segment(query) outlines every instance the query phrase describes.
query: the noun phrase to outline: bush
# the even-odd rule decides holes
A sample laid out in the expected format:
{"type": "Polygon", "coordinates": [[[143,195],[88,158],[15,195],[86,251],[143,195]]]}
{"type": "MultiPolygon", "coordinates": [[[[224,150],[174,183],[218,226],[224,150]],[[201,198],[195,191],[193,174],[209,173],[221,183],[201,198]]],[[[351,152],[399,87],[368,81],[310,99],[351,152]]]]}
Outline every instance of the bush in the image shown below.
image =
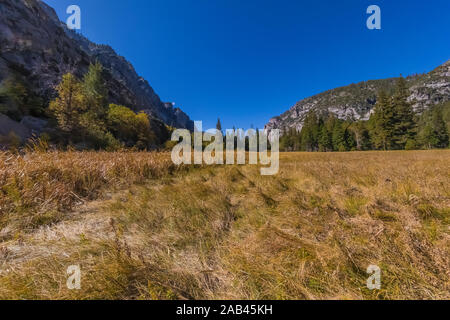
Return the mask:
{"type": "Polygon", "coordinates": [[[0,112],[19,122],[24,115],[42,116],[44,109],[42,99],[33,93],[31,91],[27,84],[18,76],[12,76],[4,80],[0,85],[0,112]]]}
{"type": "Polygon", "coordinates": [[[154,142],[155,138],[152,133],[150,126],[150,122],[147,115],[144,113],[137,114],[127,107],[111,104],[108,111],[107,118],[108,128],[118,140],[123,141],[128,146],[132,146],[134,145],[140,149],[146,149],[154,142]]]}

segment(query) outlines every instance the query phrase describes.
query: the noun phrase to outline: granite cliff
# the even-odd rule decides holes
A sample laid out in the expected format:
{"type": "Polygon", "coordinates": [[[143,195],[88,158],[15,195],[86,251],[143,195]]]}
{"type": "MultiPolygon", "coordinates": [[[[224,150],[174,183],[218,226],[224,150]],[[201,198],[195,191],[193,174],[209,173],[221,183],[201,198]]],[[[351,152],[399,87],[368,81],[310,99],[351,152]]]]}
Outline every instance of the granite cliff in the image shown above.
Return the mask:
{"type": "MultiPolygon", "coordinates": [[[[333,89],[305,99],[298,102],[286,112],[279,116],[272,118],[266,126],[267,129],[278,129],[282,130],[290,128],[301,130],[306,116],[311,110],[319,114],[326,113],[332,113],[341,119],[362,120],[368,120],[374,108],[377,101],[377,94],[382,89],[389,93],[393,93],[397,78],[388,78],[390,79],[374,80],[362,82],[339,88],[333,89]]],[[[450,61],[448,61],[431,72],[426,74],[410,76],[406,78],[409,87],[410,95],[408,99],[416,112],[420,113],[434,105],[445,102],[450,100],[450,61]]]]}
{"type": "MultiPolygon", "coordinates": [[[[99,61],[104,67],[110,102],[127,106],[135,111],[143,111],[153,118],[159,119],[166,124],[175,127],[193,130],[193,123],[181,109],[173,107],[172,103],[163,103],[147,81],[138,75],[133,66],[123,57],[117,54],[110,46],[95,44],[76,32],[68,29],[66,25],[59,20],[54,10],[42,1],[38,0],[0,0],[0,83],[13,75],[22,78],[35,94],[47,102],[55,96],[55,87],[65,73],[71,72],[80,77],[85,73],[92,62],[99,61]]],[[[28,117],[24,123],[30,122],[28,117]]]]}

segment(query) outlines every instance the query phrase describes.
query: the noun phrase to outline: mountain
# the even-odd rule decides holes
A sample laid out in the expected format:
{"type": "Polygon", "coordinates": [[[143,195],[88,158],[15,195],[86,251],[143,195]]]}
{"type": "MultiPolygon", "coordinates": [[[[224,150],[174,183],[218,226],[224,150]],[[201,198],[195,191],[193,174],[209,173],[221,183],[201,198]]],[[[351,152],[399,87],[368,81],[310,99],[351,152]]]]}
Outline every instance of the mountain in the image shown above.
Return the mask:
{"type": "Polygon", "coordinates": [[[24,80],[32,92],[47,102],[55,96],[55,87],[60,81],[64,74],[70,72],[81,78],[91,63],[98,61],[104,66],[110,102],[126,106],[136,111],[144,111],[152,117],[161,120],[166,124],[175,127],[193,130],[193,123],[185,113],[179,108],[174,108],[172,103],[163,103],[147,81],[138,75],[132,65],[123,57],[118,55],[110,46],[95,44],[76,32],[69,30],[66,25],[59,20],[53,8],[39,0],[0,0],[0,83],[13,75],[24,80]]]}
{"type": "MultiPolygon", "coordinates": [[[[291,109],[279,116],[271,119],[266,126],[267,129],[281,129],[294,128],[299,131],[303,128],[303,123],[307,114],[312,110],[318,114],[329,113],[335,114],[339,119],[367,120],[372,112],[377,101],[377,94],[382,89],[392,94],[398,78],[389,78],[391,79],[372,80],[330,90],[300,101],[295,104],[291,109]]],[[[445,63],[434,70],[427,74],[410,76],[406,78],[409,88],[410,93],[409,100],[412,104],[416,112],[420,113],[432,106],[439,103],[445,102],[450,100],[450,60],[445,63]]]]}

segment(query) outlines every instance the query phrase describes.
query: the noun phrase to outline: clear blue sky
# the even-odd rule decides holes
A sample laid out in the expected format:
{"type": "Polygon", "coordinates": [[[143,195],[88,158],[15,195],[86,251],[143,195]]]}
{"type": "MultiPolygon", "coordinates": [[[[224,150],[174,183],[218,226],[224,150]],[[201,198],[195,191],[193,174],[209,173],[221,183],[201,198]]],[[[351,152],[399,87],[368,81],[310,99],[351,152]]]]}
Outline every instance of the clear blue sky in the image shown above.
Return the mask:
{"type": "Polygon", "coordinates": [[[272,116],[279,115],[301,99],[329,89],[361,81],[429,71],[450,58],[450,0],[308,0],[112,0],[44,0],[55,9],[62,20],[67,20],[66,9],[70,4],[80,5],[82,12],[82,33],[94,42],[108,44],[132,63],[140,75],[147,79],[163,101],[173,101],[195,120],[203,120],[206,128],[214,127],[219,116],[225,128],[237,127],[248,128],[253,124],[261,129],[272,116]],[[382,30],[370,30],[366,29],[367,7],[373,4],[380,5],[382,12],[382,30]]]}

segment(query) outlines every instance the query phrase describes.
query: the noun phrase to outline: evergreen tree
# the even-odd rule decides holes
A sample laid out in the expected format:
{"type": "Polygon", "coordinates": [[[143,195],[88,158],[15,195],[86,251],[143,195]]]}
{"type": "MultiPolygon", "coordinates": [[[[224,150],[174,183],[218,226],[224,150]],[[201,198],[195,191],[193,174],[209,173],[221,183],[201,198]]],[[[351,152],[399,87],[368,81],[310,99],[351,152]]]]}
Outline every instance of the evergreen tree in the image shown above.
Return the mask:
{"type": "Polygon", "coordinates": [[[81,126],[80,125],[80,118],[82,114],[86,109],[83,100],[82,86],[78,79],[72,74],[69,73],[64,75],[62,81],[57,87],[58,97],[50,103],[49,110],[52,111],[56,118],[61,131],[68,135],[70,141],[75,136],[80,133],[81,126]]]}
{"type": "Polygon", "coordinates": [[[345,128],[344,131],[344,143],[346,151],[349,151],[356,150],[356,146],[357,146],[355,137],[352,131],[350,130],[351,122],[350,123],[346,122],[347,123],[344,123],[345,128]]]}
{"type": "Polygon", "coordinates": [[[280,150],[282,150],[286,152],[291,151],[292,151],[291,144],[291,139],[290,132],[285,129],[284,128],[283,134],[280,138],[280,150]]]}
{"type": "Polygon", "coordinates": [[[377,149],[387,150],[391,148],[392,143],[392,139],[394,132],[394,117],[393,110],[388,97],[384,91],[380,91],[375,108],[375,112],[372,116],[373,122],[371,141],[374,147],[377,149]]]}
{"type": "Polygon", "coordinates": [[[88,111],[95,120],[96,121],[103,119],[106,115],[108,104],[107,106],[108,98],[108,91],[106,87],[105,82],[103,78],[103,66],[99,62],[90,65],[88,72],[84,76],[82,86],[85,103],[88,111]]]}
{"type": "Polygon", "coordinates": [[[340,120],[336,120],[333,127],[332,136],[333,150],[335,151],[339,151],[341,152],[346,151],[345,133],[345,129],[342,124],[340,120]]]}
{"type": "Polygon", "coordinates": [[[326,124],[323,124],[320,129],[319,138],[319,142],[318,140],[319,146],[319,151],[325,152],[332,151],[333,151],[332,135],[330,131],[328,129],[326,124]]]}
{"type": "Polygon", "coordinates": [[[447,148],[449,145],[449,135],[448,131],[447,126],[443,119],[443,114],[442,109],[441,107],[437,107],[433,109],[432,122],[437,138],[437,143],[434,147],[441,148],[447,148]]]}
{"type": "Polygon", "coordinates": [[[416,136],[416,125],[414,117],[414,113],[411,106],[407,101],[409,94],[406,81],[402,76],[398,81],[395,94],[392,99],[393,117],[394,130],[391,143],[391,147],[395,149],[404,149],[408,140],[415,140],[416,136]]]}
{"type": "Polygon", "coordinates": [[[317,115],[311,110],[306,117],[301,133],[301,146],[302,150],[307,151],[317,151],[318,147],[319,128],[317,115]]]}
{"type": "Polygon", "coordinates": [[[449,145],[449,138],[447,126],[443,119],[442,108],[437,106],[431,110],[426,112],[422,115],[421,124],[422,127],[419,134],[419,141],[422,146],[427,149],[440,148],[447,148],[449,145]]]}
{"type": "MultiPolygon", "coordinates": [[[[84,103],[86,107],[86,112],[82,114],[80,123],[82,127],[81,136],[83,142],[97,148],[101,148],[108,147],[113,139],[111,134],[106,131],[106,119],[108,107],[108,90],[103,75],[103,67],[98,61],[94,64],[91,64],[86,74],[83,76],[82,87],[84,103]]],[[[117,146],[117,141],[112,143],[117,146]]]]}
{"type": "Polygon", "coordinates": [[[301,149],[301,132],[300,132],[296,129],[293,128],[291,132],[290,141],[291,139],[292,149],[294,151],[300,151],[301,149]]]}
{"type": "Polygon", "coordinates": [[[220,118],[218,118],[216,126],[216,129],[221,132],[222,132],[222,127],[221,123],[220,118]]]}

